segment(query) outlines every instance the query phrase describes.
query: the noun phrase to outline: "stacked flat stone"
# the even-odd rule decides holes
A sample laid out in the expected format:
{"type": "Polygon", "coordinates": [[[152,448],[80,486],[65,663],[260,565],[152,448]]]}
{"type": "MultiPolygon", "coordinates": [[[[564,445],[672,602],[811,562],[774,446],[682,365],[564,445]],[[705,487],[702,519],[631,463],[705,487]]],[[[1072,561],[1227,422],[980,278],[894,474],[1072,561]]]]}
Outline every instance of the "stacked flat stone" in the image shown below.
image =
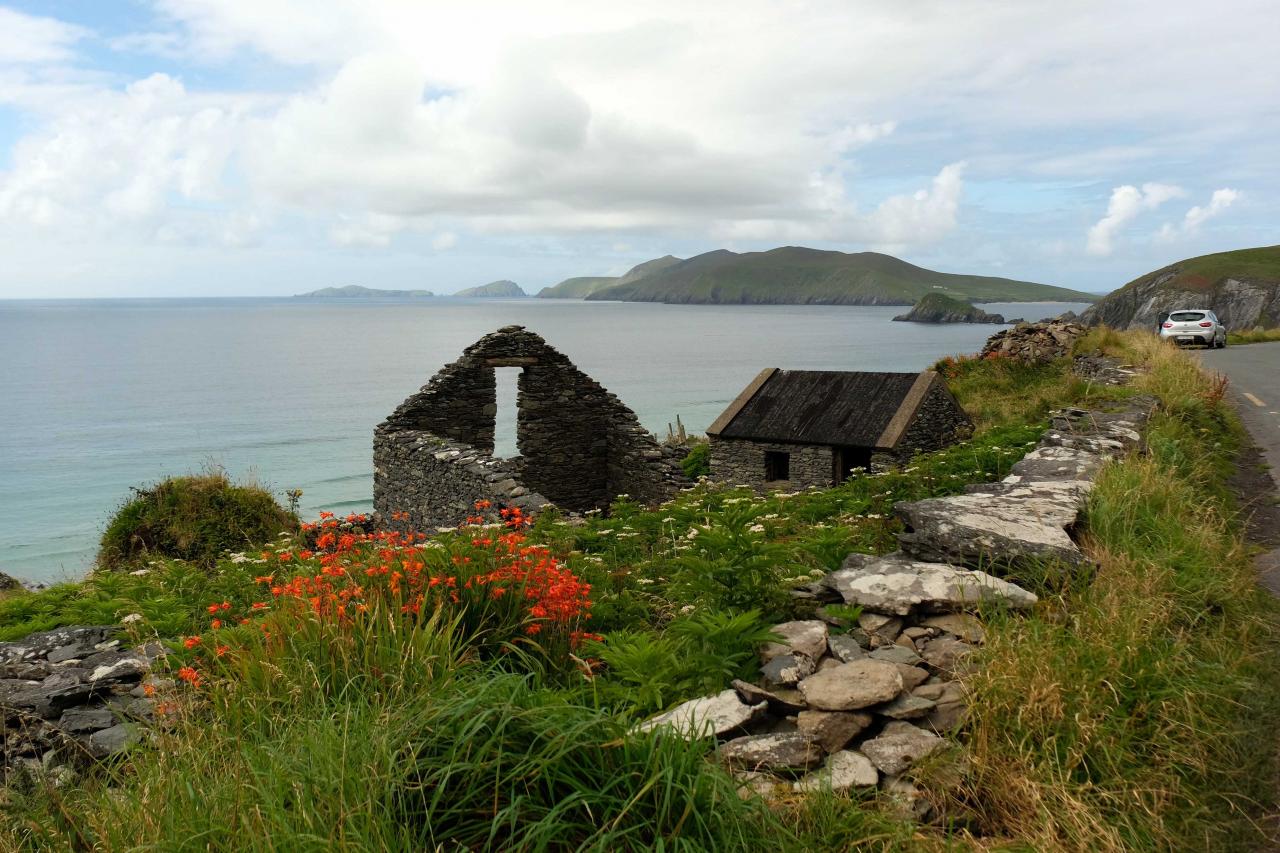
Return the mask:
{"type": "MultiPolygon", "coordinates": [[[[0,709],[6,729],[0,759],[6,782],[16,774],[43,774],[59,781],[72,772],[72,767],[86,759],[102,759],[126,748],[140,737],[140,725],[153,720],[153,701],[145,688],[153,662],[164,654],[163,646],[153,643],[133,648],[123,646],[120,628],[108,626],[74,626],[33,634],[17,642],[0,643],[0,709]]],[[[172,685],[156,681],[161,687],[172,685]]]]}
{"type": "Polygon", "coordinates": [[[627,407],[534,333],[510,325],[481,338],[452,363],[441,369],[418,393],[408,398],[374,431],[374,506],[382,525],[424,531],[461,524],[470,513],[476,499],[535,511],[552,503],[573,513],[604,508],[621,493],[643,503],[659,503],[687,484],[676,453],[663,450],[627,407]],[[518,461],[493,457],[496,405],[495,367],[519,367],[517,414],[518,461]]]}
{"type": "Polygon", "coordinates": [[[981,353],[981,357],[996,357],[1009,358],[1029,363],[1045,363],[1070,355],[1074,342],[1086,333],[1086,328],[1078,322],[1052,320],[1035,323],[1024,323],[997,333],[989,338],[981,353]]]}

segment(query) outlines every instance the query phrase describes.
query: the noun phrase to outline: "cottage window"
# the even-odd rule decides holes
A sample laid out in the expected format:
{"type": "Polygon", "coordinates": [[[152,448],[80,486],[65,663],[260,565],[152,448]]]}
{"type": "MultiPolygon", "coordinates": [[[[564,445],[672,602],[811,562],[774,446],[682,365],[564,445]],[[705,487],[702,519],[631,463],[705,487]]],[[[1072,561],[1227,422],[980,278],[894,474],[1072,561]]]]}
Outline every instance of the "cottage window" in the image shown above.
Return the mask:
{"type": "Polygon", "coordinates": [[[790,479],[790,453],[779,451],[766,451],[764,455],[765,480],[770,482],[775,481],[786,481],[790,479]]]}

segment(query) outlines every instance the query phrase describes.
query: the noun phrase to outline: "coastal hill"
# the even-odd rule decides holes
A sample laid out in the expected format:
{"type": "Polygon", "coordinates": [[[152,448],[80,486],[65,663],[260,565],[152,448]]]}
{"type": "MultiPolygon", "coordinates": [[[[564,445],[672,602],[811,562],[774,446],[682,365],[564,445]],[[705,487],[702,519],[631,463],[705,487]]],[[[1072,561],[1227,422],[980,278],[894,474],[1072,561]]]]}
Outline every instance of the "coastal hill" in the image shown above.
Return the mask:
{"type": "Polygon", "coordinates": [[[459,297],[504,298],[516,298],[528,296],[515,282],[508,280],[499,280],[484,285],[463,289],[452,295],[459,297]]]}
{"type": "Polygon", "coordinates": [[[919,267],[888,255],[873,252],[845,253],[798,247],[784,247],[766,251],[740,254],[721,249],[670,264],[627,283],[621,281],[587,295],[587,299],[673,303],[911,305],[930,292],[974,302],[1011,301],[1054,301],[1093,302],[1098,295],[1043,284],[993,277],[942,273],[919,267]]]}
{"type": "Polygon", "coordinates": [[[1280,245],[1223,252],[1185,259],[1137,278],[1102,299],[1083,313],[1080,319],[1087,324],[1104,323],[1115,328],[1153,328],[1162,313],[1183,308],[1212,309],[1229,330],[1242,331],[1257,327],[1270,328],[1280,327],[1280,245]]]}
{"type": "Polygon", "coordinates": [[[586,298],[596,292],[612,286],[629,284],[674,265],[681,263],[682,259],[669,255],[644,262],[632,268],[622,276],[590,277],[578,277],[567,279],[555,285],[546,287],[536,295],[540,298],[586,298]]]}
{"type": "Polygon", "coordinates": [[[433,297],[433,292],[426,290],[388,290],[376,289],[355,285],[349,285],[340,287],[328,287],[301,294],[296,294],[294,298],[342,299],[347,298],[410,298],[433,297]]]}
{"type": "Polygon", "coordinates": [[[893,317],[894,321],[930,323],[985,323],[1002,324],[1006,322],[1002,315],[989,313],[966,301],[946,296],[937,291],[926,295],[917,302],[909,312],[893,317]]]}

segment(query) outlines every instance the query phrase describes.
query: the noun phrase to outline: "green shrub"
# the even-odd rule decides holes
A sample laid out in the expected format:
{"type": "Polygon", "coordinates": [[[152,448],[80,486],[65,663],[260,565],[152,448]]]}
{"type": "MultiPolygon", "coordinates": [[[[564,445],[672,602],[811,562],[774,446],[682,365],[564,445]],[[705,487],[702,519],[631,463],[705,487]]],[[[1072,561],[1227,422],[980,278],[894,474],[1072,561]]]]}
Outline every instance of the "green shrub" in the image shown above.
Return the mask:
{"type": "Polygon", "coordinates": [[[137,495],[120,509],[109,523],[102,537],[98,557],[98,567],[115,570],[145,558],[169,557],[211,566],[227,550],[240,550],[273,540],[283,531],[295,531],[298,525],[296,517],[279,505],[269,491],[257,486],[233,484],[222,471],[200,475],[169,478],[148,489],[136,489],[137,495]]]}
{"type": "Polygon", "coordinates": [[[702,442],[694,445],[681,463],[682,470],[686,476],[693,480],[710,474],[710,447],[709,442],[702,442]]]}

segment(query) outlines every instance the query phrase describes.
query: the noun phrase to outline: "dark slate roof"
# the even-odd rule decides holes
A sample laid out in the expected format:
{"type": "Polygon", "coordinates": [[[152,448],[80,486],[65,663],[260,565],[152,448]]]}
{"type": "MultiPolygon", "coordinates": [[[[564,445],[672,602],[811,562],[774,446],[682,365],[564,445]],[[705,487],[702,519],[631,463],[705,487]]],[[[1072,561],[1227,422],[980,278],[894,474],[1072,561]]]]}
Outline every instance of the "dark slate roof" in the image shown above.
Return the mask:
{"type": "MultiPolygon", "coordinates": [[[[923,391],[937,375],[929,373],[858,372],[774,370],[762,373],[743,393],[707,432],[720,437],[807,444],[877,447],[894,417],[905,405],[911,408],[906,417],[913,415],[923,391]]],[[[897,444],[896,436],[887,445],[897,444]]]]}

